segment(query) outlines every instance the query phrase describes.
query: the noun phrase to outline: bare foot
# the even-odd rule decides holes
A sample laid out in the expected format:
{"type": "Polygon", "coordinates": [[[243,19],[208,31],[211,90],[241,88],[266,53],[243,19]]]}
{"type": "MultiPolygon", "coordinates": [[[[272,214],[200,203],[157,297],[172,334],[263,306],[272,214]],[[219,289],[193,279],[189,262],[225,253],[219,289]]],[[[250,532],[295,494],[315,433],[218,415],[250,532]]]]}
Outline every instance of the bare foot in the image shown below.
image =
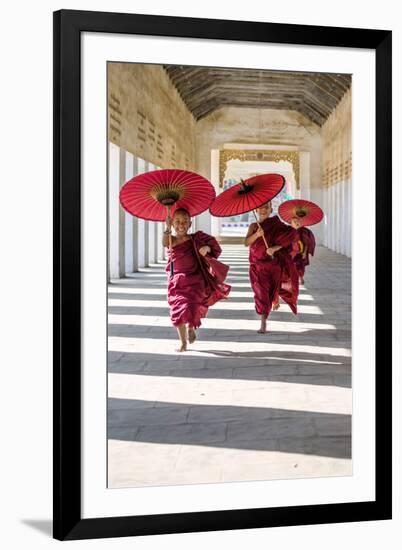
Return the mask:
{"type": "Polygon", "coordinates": [[[176,352],[183,352],[187,351],[187,342],[181,342],[181,346],[180,347],[175,349],[176,352]]]}
{"type": "Polygon", "coordinates": [[[274,311],[278,310],[280,308],[280,304],[281,303],[277,302],[273,304],[272,309],[274,311]]]}
{"type": "Polygon", "coordinates": [[[266,320],[261,320],[261,324],[260,329],[257,331],[259,334],[263,334],[267,332],[266,327],[266,320]]]}
{"type": "Polygon", "coordinates": [[[191,345],[196,339],[196,333],[194,328],[192,327],[188,327],[188,340],[191,345]]]}

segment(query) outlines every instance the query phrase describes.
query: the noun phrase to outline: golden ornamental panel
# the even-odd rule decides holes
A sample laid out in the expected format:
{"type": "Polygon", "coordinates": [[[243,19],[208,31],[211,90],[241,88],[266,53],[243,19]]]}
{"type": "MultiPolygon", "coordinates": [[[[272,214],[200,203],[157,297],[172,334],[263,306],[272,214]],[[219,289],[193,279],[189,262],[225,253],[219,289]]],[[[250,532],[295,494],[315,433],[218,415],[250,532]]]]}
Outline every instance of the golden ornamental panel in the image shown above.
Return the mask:
{"type": "Polygon", "coordinates": [[[298,151],[270,150],[248,150],[225,149],[220,150],[219,159],[219,183],[220,187],[223,187],[224,174],[225,174],[227,167],[227,163],[231,160],[249,161],[266,162],[266,161],[273,162],[286,161],[292,163],[294,171],[297,189],[300,189],[299,172],[299,155],[298,151]]]}

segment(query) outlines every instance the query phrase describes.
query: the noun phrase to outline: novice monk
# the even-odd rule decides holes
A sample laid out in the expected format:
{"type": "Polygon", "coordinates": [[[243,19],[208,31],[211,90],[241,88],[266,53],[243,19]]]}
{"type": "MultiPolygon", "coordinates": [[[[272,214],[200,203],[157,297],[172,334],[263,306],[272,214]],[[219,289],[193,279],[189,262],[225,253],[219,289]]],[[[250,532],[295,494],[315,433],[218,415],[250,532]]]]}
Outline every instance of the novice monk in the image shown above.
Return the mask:
{"type": "Polygon", "coordinates": [[[281,222],[278,216],[269,217],[272,212],[272,206],[270,201],[257,209],[260,227],[255,223],[250,224],[245,240],[245,245],[250,247],[249,256],[250,265],[249,272],[250,279],[254,294],[256,312],[261,316],[261,325],[258,333],[265,333],[267,319],[274,303],[281,297],[290,307],[294,314],[297,314],[298,282],[298,275],[291,257],[292,244],[297,240],[297,232],[291,227],[281,222]],[[268,249],[263,241],[263,234],[268,245],[268,249]]]}
{"type": "Polygon", "coordinates": [[[300,279],[300,283],[304,285],[304,278],[305,268],[309,263],[309,255],[314,255],[315,247],[315,238],[313,232],[306,227],[302,227],[300,218],[295,217],[291,219],[291,226],[298,231],[298,248],[296,254],[293,256],[293,260],[300,279]]]}
{"type": "Polygon", "coordinates": [[[212,262],[212,258],[217,258],[221,253],[221,248],[215,238],[199,230],[194,234],[188,234],[191,224],[190,214],[184,209],[177,209],[174,213],[172,219],[167,218],[163,241],[164,247],[169,247],[169,236],[173,225],[176,235],[171,237],[172,241],[172,253],[168,252],[168,262],[166,270],[169,274],[168,283],[168,301],[170,308],[170,315],[172,323],[177,329],[180,340],[180,346],[176,351],[183,352],[187,350],[187,340],[191,345],[196,339],[195,331],[201,324],[201,318],[205,317],[208,311],[208,307],[220,299],[227,297],[231,287],[223,282],[227,272],[224,265],[214,260],[214,266],[219,271],[223,267],[224,275],[216,277],[213,287],[211,284],[211,276],[207,273],[208,267],[207,261],[212,262]],[[173,275],[171,275],[171,261],[173,261],[173,275]]]}

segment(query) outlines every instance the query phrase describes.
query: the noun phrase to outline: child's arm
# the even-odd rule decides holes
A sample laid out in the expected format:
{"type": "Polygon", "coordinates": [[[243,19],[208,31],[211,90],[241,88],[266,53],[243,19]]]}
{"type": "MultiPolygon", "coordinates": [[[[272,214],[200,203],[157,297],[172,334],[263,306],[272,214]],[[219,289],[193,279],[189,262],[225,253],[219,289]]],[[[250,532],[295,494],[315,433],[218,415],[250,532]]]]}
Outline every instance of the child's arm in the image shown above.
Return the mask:
{"type": "Polygon", "coordinates": [[[197,231],[194,235],[195,243],[199,253],[203,256],[209,254],[215,258],[218,258],[222,250],[217,240],[213,237],[201,231],[197,231]]]}
{"type": "Polygon", "coordinates": [[[254,243],[257,239],[264,236],[264,232],[262,228],[258,227],[256,223],[253,223],[249,226],[247,234],[245,238],[244,243],[245,246],[249,246],[254,243]]]}
{"type": "Polygon", "coordinates": [[[281,245],[276,245],[271,247],[270,247],[266,249],[267,254],[271,256],[272,256],[276,253],[275,252],[279,251],[282,247],[281,245]]]}
{"type": "Polygon", "coordinates": [[[206,256],[204,255],[211,253],[211,247],[207,245],[203,245],[205,246],[200,247],[198,251],[202,256],[206,256]]]}

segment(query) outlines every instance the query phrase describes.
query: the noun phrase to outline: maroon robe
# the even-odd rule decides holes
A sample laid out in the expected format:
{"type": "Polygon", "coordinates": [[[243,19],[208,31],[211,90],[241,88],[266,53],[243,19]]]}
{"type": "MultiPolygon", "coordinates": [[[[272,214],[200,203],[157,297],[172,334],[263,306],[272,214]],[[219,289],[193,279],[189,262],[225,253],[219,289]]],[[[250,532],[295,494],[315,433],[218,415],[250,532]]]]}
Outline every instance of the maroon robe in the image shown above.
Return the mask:
{"type": "Polygon", "coordinates": [[[201,319],[207,315],[208,308],[219,300],[228,296],[231,287],[223,282],[227,273],[227,267],[216,259],[221,253],[221,248],[215,238],[201,231],[197,231],[191,238],[173,247],[172,246],[173,276],[170,276],[170,249],[168,253],[168,262],[166,270],[169,274],[168,279],[168,301],[170,308],[170,316],[173,325],[187,324],[192,327],[197,328],[201,325],[201,319]],[[211,247],[211,252],[204,257],[197,252],[203,246],[211,247]]]}
{"type": "Polygon", "coordinates": [[[266,246],[263,239],[259,238],[250,245],[249,256],[250,265],[249,272],[250,280],[254,295],[256,312],[260,315],[269,315],[273,304],[280,296],[290,307],[293,313],[297,315],[297,303],[299,282],[297,272],[291,256],[292,247],[297,238],[297,231],[280,221],[279,216],[272,216],[260,223],[264,231],[265,238],[269,247],[280,245],[281,249],[275,253],[273,257],[266,254],[266,246]]]}
{"type": "Polygon", "coordinates": [[[294,256],[293,260],[300,278],[304,278],[305,268],[309,263],[309,255],[314,255],[315,247],[316,244],[314,235],[311,230],[306,227],[302,227],[297,230],[298,234],[299,247],[297,252],[294,256]]]}

